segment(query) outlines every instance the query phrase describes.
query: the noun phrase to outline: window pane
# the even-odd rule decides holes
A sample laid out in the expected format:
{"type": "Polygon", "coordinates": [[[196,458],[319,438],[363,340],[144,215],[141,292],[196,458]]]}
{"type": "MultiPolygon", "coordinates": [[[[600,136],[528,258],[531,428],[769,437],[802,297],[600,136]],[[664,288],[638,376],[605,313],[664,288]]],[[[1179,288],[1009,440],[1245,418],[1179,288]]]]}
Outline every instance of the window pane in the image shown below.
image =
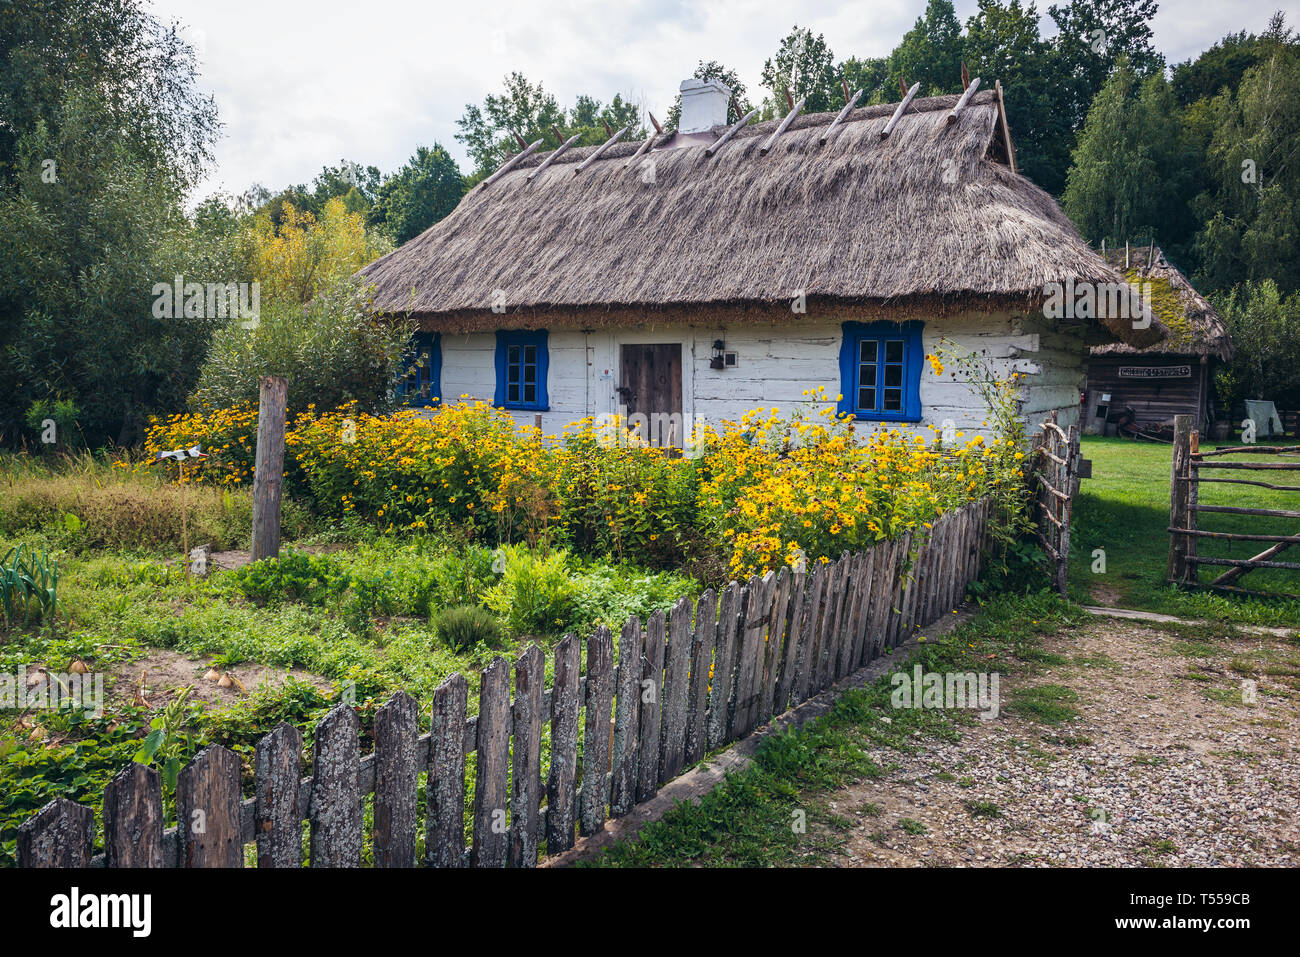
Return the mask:
{"type": "Polygon", "coordinates": [[[873,364],[869,365],[864,365],[861,370],[860,377],[860,386],[874,386],[877,384],[876,379],[876,366],[873,364]]]}
{"type": "Polygon", "coordinates": [[[532,404],[536,402],[536,385],[530,382],[524,385],[524,402],[527,403],[532,404]]]}
{"type": "Polygon", "coordinates": [[[902,340],[887,340],[885,343],[885,361],[891,363],[897,362],[901,363],[903,360],[904,345],[902,340]]]}
{"type": "Polygon", "coordinates": [[[884,406],[883,410],[887,412],[897,412],[902,410],[902,406],[901,389],[891,388],[884,389],[884,406]]]}
{"type": "Polygon", "coordinates": [[[903,367],[900,365],[886,365],[884,372],[884,385],[887,387],[901,387],[903,367]]]}
{"type": "Polygon", "coordinates": [[[874,411],[876,407],[876,390],[872,388],[864,388],[858,389],[858,402],[857,409],[865,411],[874,411]]]}

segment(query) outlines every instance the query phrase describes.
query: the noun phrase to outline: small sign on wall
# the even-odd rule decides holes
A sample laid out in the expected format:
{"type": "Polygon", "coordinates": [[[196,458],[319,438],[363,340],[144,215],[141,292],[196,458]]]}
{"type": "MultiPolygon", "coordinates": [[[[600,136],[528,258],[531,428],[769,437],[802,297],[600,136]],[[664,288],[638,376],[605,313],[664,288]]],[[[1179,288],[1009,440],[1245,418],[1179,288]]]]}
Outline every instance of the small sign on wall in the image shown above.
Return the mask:
{"type": "Polygon", "coordinates": [[[1118,377],[1123,378],[1146,379],[1158,379],[1191,378],[1191,368],[1188,364],[1180,366],[1158,366],[1144,367],[1124,366],[1118,367],[1118,377]]]}

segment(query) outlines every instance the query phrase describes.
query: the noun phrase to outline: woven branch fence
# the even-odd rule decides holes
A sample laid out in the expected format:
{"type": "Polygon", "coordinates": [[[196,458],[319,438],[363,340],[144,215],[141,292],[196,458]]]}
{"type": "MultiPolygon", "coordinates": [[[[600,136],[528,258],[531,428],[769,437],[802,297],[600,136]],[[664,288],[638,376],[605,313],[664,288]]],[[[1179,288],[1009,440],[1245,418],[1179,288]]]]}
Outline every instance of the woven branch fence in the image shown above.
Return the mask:
{"type": "Polygon", "coordinates": [[[704,757],[826,689],[924,626],[949,613],[979,574],[992,516],[988,498],[944,514],[931,526],[800,573],[788,569],[703,594],[694,610],[688,598],[642,622],[633,617],[622,628],[617,666],[611,632],[600,627],[586,643],[584,675],[581,641],[571,634],[554,647],[552,688],[545,688],[545,653],[534,644],[515,659],[512,697],[510,663],[500,655],[480,674],[479,713],[467,717],[468,681],[458,673],[445,680],[434,694],[429,734],[419,735],[417,702],[403,691],[393,695],[374,717],[374,753],[361,756],[359,719],[351,706],[339,705],[316,724],[310,778],[301,778],[302,733],[284,722],[259,741],[254,756],[254,797],[243,798],[239,756],[220,745],[205,748],[180,772],[176,788],[177,827],[165,828],[160,778],[154,769],[134,763],[111,780],[103,798],[104,853],[95,854],[93,808],[57,798],[19,827],[18,864],[23,867],[243,867],[246,845],[255,844],[258,867],[302,866],[304,820],[309,826],[309,862],[312,867],[359,867],[363,858],[366,797],[373,794],[371,853],[375,867],[416,866],[418,778],[426,771],[423,863],[429,866],[535,866],[541,854],[558,854],[655,795],[660,787],[704,757]],[[542,779],[543,721],[549,721],[549,770],[542,779]],[[466,758],[474,753],[472,804],[466,801],[466,758]]]}

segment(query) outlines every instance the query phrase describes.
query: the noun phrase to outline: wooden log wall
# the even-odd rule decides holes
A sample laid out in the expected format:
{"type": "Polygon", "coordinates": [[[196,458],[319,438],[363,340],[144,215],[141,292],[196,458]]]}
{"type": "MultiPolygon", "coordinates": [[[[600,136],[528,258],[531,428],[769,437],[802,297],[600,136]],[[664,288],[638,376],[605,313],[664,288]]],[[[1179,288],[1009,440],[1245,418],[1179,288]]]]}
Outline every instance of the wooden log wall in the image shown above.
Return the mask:
{"type": "Polygon", "coordinates": [[[255,748],[253,797],[242,798],[239,757],[219,745],[204,750],[180,773],[176,794],[180,826],[164,830],[160,776],[135,763],[113,778],[103,801],[104,853],[94,854],[95,810],[64,799],[55,800],[19,827],[19,866],[56,867],[299,867],[304,859],[303,821],[309,822],[306,857],[312,867],[358,867],[366,845],[364,805],[372,794],[371,858],[375,867],[535,866],[541,855],[560,852],[630,810],[698,761],[834,684],[953,609],[979,574],[992,516],[987,498],[946,514],[930,527],[805,570],[786,569],[689,600],[683,598],[668,612],[625,623],[616,650],[609,630],[600,628],[585,644],[570,634],[552,650],[553,686],[545,690],[546,652],[531,645],[512,664],[499,656],[481,672],[477,715],[467,717],[468,679],[458,674],[448,677],[432,696],[429,733],[418,734],[418,706],[409,695],[399,691],[376,713],[373,754],[361,756],[357,713],[343,704],[322,717],[316,728],[311,777],[300,778],[302,735],[287,723],[276,727],[255,748]],[[417,861],[419,776],[425,775],[424,852],[417,861]],[[549,761],[543,761],[543,728],[549,725],[549,761]],[[469,755],[474,755],[472,782],[466,776],[469,755]]]}

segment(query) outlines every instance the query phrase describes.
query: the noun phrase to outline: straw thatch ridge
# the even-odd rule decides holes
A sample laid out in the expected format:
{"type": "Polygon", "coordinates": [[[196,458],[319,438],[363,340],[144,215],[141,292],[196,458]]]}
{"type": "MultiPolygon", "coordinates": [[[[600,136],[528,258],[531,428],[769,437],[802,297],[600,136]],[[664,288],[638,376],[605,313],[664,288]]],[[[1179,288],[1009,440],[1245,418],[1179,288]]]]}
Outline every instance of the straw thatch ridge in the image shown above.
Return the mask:
{"type": "MultiPolygon", "coordinates": [[[[856,110],[823,147],[817,142],[833,114],[800,116],[765,157],[759,151],[775,123],[748,126],[710,158],[701,144],[656,150],[629,167],[624,164],[639,144],[619,144],[579,174],[575,167],[593,148],[569,150],[531,183],[526,175],[546,157],[534,155],[489,186],[471,190],[450,216],[361,272],[373,287],[376,310],[413,313],[428,327],[465,329],[509,326],[499,309],[549,313],[553,324],[588,325],[585,314],[785,302],[803,293],[811,300],[855,303],[876,314],[942,300],[945,313],[994,301],[1041,302],[1043,284],[1068,280],[1113,283],[1121,279],[1079,236],[1051,197],[1006,166],[996,94],[981,91],[952,125],[945,122],[957,96],[918,99],[886,140],[879,135],[895,109],[889,104],[856,110]]],[[[1157,342],[1166,332],[1158,323],[1139,331],[1125,318],[1102,319],[1112,333],[1139,347],[1157,342]]]]}
{"type": "Polygon", "coordinates": [[[1151,281],[1155,315],[1170,329],[1166,340],[1144,348],[1138,348],[1119,342],[1092,347],[1091,355],[1146,355],[1207,356],[1230,361],[1234,352],[1227,326],[1209,301],[1199,294],[1180,270],[1167,260],[1159,246],[1150,246],[1109,249],[1104,252],[1104,259],[1121,273],[1126,273],[1126,254],[1129,268],[1140,282],[1151,281]]]}

